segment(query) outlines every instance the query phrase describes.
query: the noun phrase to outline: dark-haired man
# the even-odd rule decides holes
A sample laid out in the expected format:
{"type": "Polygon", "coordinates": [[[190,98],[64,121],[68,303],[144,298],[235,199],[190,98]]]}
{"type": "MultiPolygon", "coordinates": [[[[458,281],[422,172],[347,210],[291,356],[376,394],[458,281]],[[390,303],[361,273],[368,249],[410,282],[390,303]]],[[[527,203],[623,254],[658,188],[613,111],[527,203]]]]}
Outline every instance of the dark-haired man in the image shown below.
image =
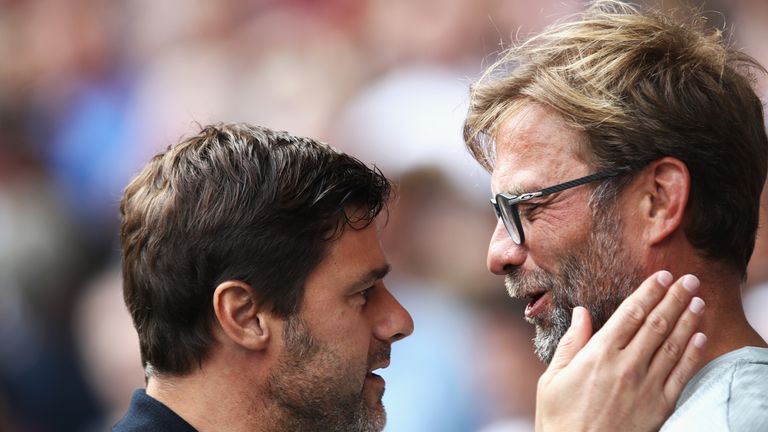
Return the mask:
{"type": "MultiPolygon", "coordinates": [[[[701,326],[709,340],[702,356],[706,365],[690,382],[677,402],[665,392],[659,395],[671,416],[662,429],[667,431],[714,430],[752,431],[768,430],[768,348],[747,322],[741,307],[740,289],[755,242],[761,194],[768,166],[768,150],[762,106],[743,70],[762,70],[751,58],[723,46],[719,38],[657,13],[639,11],[618,1],[596,1],[578,20],[555,25],[525,43],[512,47],[474,87],[464,134],[471,152],[492,174],[493,205],[500,218],[488,250],[488,268],[505,276],[509,294],[530,299],[525,317],[536,326],[535,351],[548,362],[571,325],[572,312],[598,330],[646,276],[663,267],[674,274],[695,273],[702,281],[682,281],[710,305],[701,326]],[[585,306],[591,313],[587,315],[575,306],[585,306]]],[[[669,338],[651,358],[619,354],[630,347],[619,343],[592,351],[592,372],[600,377],[602,365],[625,362],[624,372],[603,377],[602,385],[616,384],[617,399],[636,377],[654,369],[656,358],[680,356],[686,349],[686,340],[669,338]]],[[[597,407],[589,425],[616,420],[615,430],[643,429],[643,420],[628,425],[620,422],[634,407],[627,405],[625,410],[604,411],[597,407]]],[[[664,336],[673,331],[674,323],[652,312],[646,321],[652,334],[664,336]]],[[[573,387],[567,400],[579,400],[599,386],[573,387]]],[[[630,327],[643,314],[633,311],[622,316],[630,327]]],[[[540,402],[551,377],[546,374],[540,383],[540,402]]],[[[583,345],[587,339],[582,333],[577,342],[571,337],[568,344],[583,345]]],[[[699,312],[704,304],[694,300],[688,308],[699,312]]],[[[655,416],[646,426],[659,428],[655,416]]],[[[702,346],[700,336],[694,336],[693,345],[702,346]]],[[[548,408],[557,397],[549,392],[548,408]]],[[[668,380],[680,381],[673,373],[668,380]]]]}
{"type": "Polygon", "coordinates": [[[116,431],[162,430],[169,431],[381,431],[386,415],[381,402],[385,381],[374,372],[389,365],[390,345],[413,332],[413,320],[382,283],[390,268],[380,247],[376,219],[390,195],[390,182],[380,173],[322,143],[263,128],[237,124],[209,126],[155,157],[127,187],[121,205],[121,235],[125,300],[138,332],[148,388],[135,392],[128,414],[112,429],[116,431]]]}

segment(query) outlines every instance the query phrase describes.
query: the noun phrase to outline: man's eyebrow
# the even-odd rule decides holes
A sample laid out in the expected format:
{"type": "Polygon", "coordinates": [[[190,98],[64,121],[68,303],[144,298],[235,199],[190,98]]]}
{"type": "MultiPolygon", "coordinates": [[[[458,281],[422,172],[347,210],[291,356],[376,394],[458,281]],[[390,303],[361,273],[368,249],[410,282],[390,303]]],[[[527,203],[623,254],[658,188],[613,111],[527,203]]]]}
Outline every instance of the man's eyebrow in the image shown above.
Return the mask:
{"type": "Polygon", "coordinates": [[[391,270],[391,265],[387,263],[381,267],[377,268],[371,270],[360,278],[353,284],[353,288],[366,287],[370,285],[376,281],[384,278],[391,270]]]}
{"type": "Polygon", "coordinates": [[[494,196],[499,193],[503,193],[509,195],[514,195],[516,196],[525,193],[535,191],[533,190],[529,190],[524,188],[519,185],[515,185],[513,186],[501,188],[499,192],[494,193],[494,196]]]}

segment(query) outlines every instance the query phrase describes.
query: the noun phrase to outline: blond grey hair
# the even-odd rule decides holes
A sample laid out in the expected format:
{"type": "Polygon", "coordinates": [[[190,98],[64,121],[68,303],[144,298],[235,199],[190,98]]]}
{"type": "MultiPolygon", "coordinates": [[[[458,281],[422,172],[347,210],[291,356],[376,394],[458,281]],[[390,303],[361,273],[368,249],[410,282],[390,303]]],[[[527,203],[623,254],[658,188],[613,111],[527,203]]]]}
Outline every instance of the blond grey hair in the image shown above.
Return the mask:
{"type": "Polygon", "coordinates": [[[761,102],[752,88],[754,73],[765,70],[750,57],[728,46],[719,30],[707,31],[701,14],[692,12],[684,22],[657,11],[640,9],[619,1],[596,1],[574,19],[557,23],[535,36],[506,50],[472,87],[469,112],[464,126],[464,138],[471,153],[486,169],[492,170],[495,163],[495,135],[500,124],[520,106],[532,102],[552,107],[571,127],[584,132],[586,154],[582,155],[598,169],[638,168],[663,156],[673,156],[685,162],[691,173],[692,183],[688,211],[690,217],[685,227],[689,240],[707,256],[727,261],[743,273],[753,248],[759,210],[759,197],[765,180],[768,149],[761,102]],[[718,196],[718,203],[713,206],[712,196],[718,196]]]}

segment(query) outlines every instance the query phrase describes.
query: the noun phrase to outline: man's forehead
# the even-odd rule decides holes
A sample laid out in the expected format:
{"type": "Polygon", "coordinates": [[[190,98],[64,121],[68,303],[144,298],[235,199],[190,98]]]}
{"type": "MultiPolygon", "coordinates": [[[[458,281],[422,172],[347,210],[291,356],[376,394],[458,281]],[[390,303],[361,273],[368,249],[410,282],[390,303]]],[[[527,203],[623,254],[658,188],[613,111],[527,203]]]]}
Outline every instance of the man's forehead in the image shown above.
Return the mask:
{"type": "Polygon", "coordinates": [[[586,175],[589,170],[580,156],[582,148],[580,144],[584,138],[583,134],[567,124],[555,111],[537,103],[529,103],[519,107],[502,121],[496,135],[496,155],[492,178],[492,191],[516,194],[552,185],[550,183],[577,176],[586,175]]]}
{"type": "Polygon", "coordinates": [[[531,155],[539,156],[543,153],[554,156],[561,152],[573,156],[581,149],[580,143],[584,141],[584,134],[567,123],[560,114],[553,109],[538,103],[531,102],[523,105],[515,105],[501,120],[495,134],[495,149],[498,157],[517,157],[527,159],[531,155]]]}
{"type": "Polygon", "coordinates": [[[536,136],[537,132],[537,127],[546,116],[545,108],[536,103],[530,103],[526,104],[518,104],[513,106],[505,113],[497,127],[495,135],[495,143],[497,151],[503,150],[511,144],[519,141],[521,137],[536,136]]]}

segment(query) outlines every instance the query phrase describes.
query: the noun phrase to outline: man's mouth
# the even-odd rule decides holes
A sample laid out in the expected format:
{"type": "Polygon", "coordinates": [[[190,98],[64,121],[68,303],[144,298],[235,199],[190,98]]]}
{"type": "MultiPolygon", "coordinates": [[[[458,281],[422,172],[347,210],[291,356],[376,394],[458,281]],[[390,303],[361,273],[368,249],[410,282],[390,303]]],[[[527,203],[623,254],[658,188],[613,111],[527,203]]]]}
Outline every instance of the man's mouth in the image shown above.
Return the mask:
{"type": "Polygon", "coordinates": [[[551,302],[551,297],[548,291],[541,291],[539,292],[531,293],[525,296],[529,301],[524,313],[526,318],[531,319],[536,317],[542,313],[548,306],[551,302]]]}
{"type": "Polygon", "coordinates": [[[390,361],[388,359],[378,364],[373,366],[367,374],[365,378],[384,384],[384,379],[379,375],[373,372],[380,369],[384,369],[389,366],[390,361]]]}

